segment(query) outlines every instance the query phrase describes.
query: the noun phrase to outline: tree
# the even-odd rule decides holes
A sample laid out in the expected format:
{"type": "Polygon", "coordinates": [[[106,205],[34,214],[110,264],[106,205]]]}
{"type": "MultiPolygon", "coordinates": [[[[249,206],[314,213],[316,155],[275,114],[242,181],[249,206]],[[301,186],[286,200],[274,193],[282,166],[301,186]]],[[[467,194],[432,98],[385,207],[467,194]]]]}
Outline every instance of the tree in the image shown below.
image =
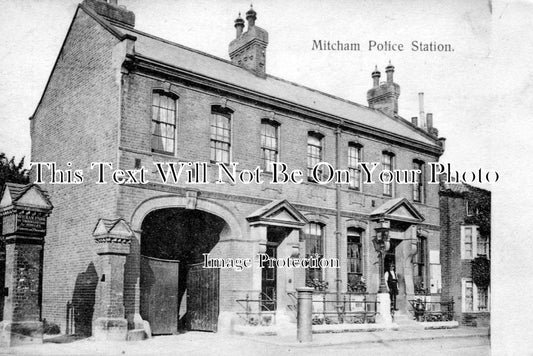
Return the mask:
{"type": "Polygon", "coordinates": [[[17,164],[14,156],[10,159],[8,159],[5,153],[0,153],[0,191],[1,191],[5,183],[18,183],[25,184],[29,183],[29,170],[24,168],[24,156],[17,164]]]}

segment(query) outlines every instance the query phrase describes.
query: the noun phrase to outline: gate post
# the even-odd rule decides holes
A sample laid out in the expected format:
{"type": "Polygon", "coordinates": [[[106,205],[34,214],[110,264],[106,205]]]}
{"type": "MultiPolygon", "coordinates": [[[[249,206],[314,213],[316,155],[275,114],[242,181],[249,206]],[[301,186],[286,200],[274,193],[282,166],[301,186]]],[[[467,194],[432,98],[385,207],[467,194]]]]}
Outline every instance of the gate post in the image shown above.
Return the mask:
{"type": "Polygon", "coordinates": [[[93,335],[96,340],[126,340],[128,329],[127,321],[125,317],[124,300],[124,268],[126,257],[130,252],[130,246],[133,233],[127,223],[122,219],[109,220],[105,219],[100,219],[97,224],[93,234],[97,246],[96,251],[102,273],[100,280],[100,306],[95,309],[97,316],[93,328],[93,335]]]}
{"type": "Polygon", "coordinates": [[[46,228],[47,218],[53,208],[46,194],[36,185],[31,184],[26,185],[7,183],[0,198],[0,215],[2,219],[2,238],[5,245],[5,278],[3,288],[4,307],[3,312],[3,320],[0,324],[0,346],[7,347],[32,343],[37,344],[42,343],[43,333],[43,326],[41,318],[42,253],[46,228]]]}
{"type": "Polygon", "coordinates": [[[307,287],[297,288],[298,295],[297,324],[297,340],[300,342],[312,342],[312,296],[314,289],[307,287]]]}

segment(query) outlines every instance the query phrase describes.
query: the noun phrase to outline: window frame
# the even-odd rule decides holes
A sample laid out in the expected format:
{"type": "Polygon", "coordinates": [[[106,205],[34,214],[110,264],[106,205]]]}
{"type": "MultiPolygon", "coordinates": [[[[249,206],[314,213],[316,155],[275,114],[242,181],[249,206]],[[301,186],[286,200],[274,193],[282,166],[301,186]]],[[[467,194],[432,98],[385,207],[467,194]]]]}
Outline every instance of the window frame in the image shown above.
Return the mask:
{"type": "MultiPolygon", "coordinates": [[[[308,131],[307,138],[307,151],[306,155],[307,161],[307,182],[318,183],[312,176],[313,167],[319,162],[323,162],[324,158],[324,140],[325,136],[322,133],[314,131],[308,131]],[[310,152],[310,147],[319,149],[318,158],[310,152]],[[311,138],[315,138],[319,141],[319,145],[313,145],[310,141],[311,138]],[[311,165],[310,163],[316,160],[316,163],[311,165]]],[[[320,169],[318,173],[320,177],[323,177],[324,172],[320,169]]]]}
{"type": "Polygon", "coordinates": [[[490,312],[491,306],[490,289],[490,285],[485,288],[480,288],[473,282],[472,278],[461,278],[461,313],[477,313],[490,312]],[[467,297],[466,293],[467,289],[467,285],[471,285],[472,293],[472,310],[467,309],[467,297]],[[484,309],[480,309],[480,291],[486,290],[486,304],[484,309]]]}
{"type": "Polygon", "coordinates": [[[413,169],[422,171],[417,176],[419,182],[413,183],[413,201],[419,203],[425,203],[425,175],[424,162],[420,160],[416,159],[413,162],[413,169]],[[418,200],[417,196],[418,194],[418,200]]]}
{"type": "Polygon", "coordinates": [[[260,135],[261,157],[261,165],[264,171],[271,174],[273,170],[271,164],[268,165],[265,153],[268,151],[274,153],[275,160],[269,160],[268,159],[269,163],[274,162],[280,162],[280,130],[281,124],[276,121],[268,119],[262,119],[261,122],[260,135]],[[265,127],[273,127],[275,131],[275,137],[266,136],[263,129],[265,127]],[[265,142],[267,138],[273,138],[275,141],[275,148],[265,146],[263,137],[265,137],[265,142]],[[268,166],[270,165],[270,169],[268,166]]]}
{"type": "Polygon", "coordinates": [[[486,251],[486,254],[480,254],[478,250],[478,242],[481,237],[479,233],[479,226],[475,225],[461,225],[461,229],[460,233],[461,239],[461,260],[471,260],[477,257],[485,257],[490,260],[490,239],[487,237],[484,242],[486,251]],[[471,245],[472,243],[471,252],[471,256],[467,256],[466,241],[466,231],[470,228],[472,232],[471,245]]]}
{"type": "MultiPolygon", "coordinates": [[[[153,89],[151,97],[151,115],[152,115],[150,123],[151,128],[150,133],[150,150],[154,153],[168,155],[177,155],[177,139],[178,117],[178,100],[179,98],[176,94],[159,89],[153,89]],[[154,137],[159,137],[160,139],[171,140],[172,142],[172,152],[154,147],[154,137]],[[161,126],[168,126],[172,127],[173,137],[164,136],[155,134],[155,131],[158,126],[153,126],[158,124],[161,126]],[[173,124],[163,120],[156,120],[155,117],[160,119],[161,117],[162,110],[173,112],[173,124]],[[174,111],[161,106],[161,97],[167,98],[167,100],[171,100],[174,105],[174,111]],[[155,106],[156,96],[159,98],[155,106]],[[155,110],[156,106],[157,108],[157,116],[155,110]]],[[[162,140],[160,146],[164,146],[163,142],[166,142],[162,140]]]]}
{"type": "MultiPolygon", "coordinates": [[[[319,259],[323,259],[325,256],[325,226],[323,223],[316,221],[311,221],[303,228],[303,238],[305,242],[305,257],[308,258],[315,254],[319,254],[319,259]],[[317,240],[317,244],[321,253],[311,254],[309,250],[311,245],[309,244],[310,236],[317,240]],[[312,234],[310,233],[312,227],[318,227],[320,230],[320,235],[312,234]]],[[[319,275],[319,281],[324,281],[324,272],[325,272],[323,268],[318,267],[316,268],[306,268],[305,276],[306,282],[309,280],[313,281],[313,278],[316,278],[316,275],[319,275]]]]}
{"type": "Polygon", "coordinates": [[[428,281],[429,269],[428,256],[429,252],[428,245],[428,240],[426,237],[418,235],[417,238],[417,252],[413,260],[413,264],[417,266],[416,270],[418,274],[413,273],[413,278],[417,284],[417,277],[421,276],[423,284],[425,289],[429,290],[429,285],[428,281]]]}
{"type": "MultiPolygon", "coordinates": [[[[395,161],[395,155],[393,152],[387,151],[383,151],[381,159],[382,169],[383,172],[386,169],[392,172],[394,169],[395,164],[394,159],[395,161]],[[385,157],[388,157],[390,161],[390,168],[386,168],[385,163],[385,157]]],[[[382,195],[385,196],[390,197],[394,197],[395,195],[395,190],[394,181],[393,179],[391,183],[382,183],[382,195]]]]}
{"type": "Polygon", "coordinates": [[[362,172],[360,164],[363,160],[362,156],[363,152],[363,146],[355,142],[348,142],[348,152],[347,156],[348,160],[348,164],[347,165],[349,173],[349,183],[348,188],[352,190],[362,192],[362,172]],[[355,150],[355,155],[351,154],[352,150],[355,150]]]}
{"type": "Polygon", "coordinates": [[[346,272],[347,282],[352,284],[352,280],[350,278],[351,275],[355,276],[355,281],[359,280],[363,277],[364,273],[363,247],[363,236],[364,230],[360,228],[354,227],[348,227],[346,230],[346,272]],[[358,237],[358,242],[352,243],[357,246],[358,256],[354,257],[349,256],[350,250],[350,237],[358,237]],[[350,271],[351,267],[351,260],[355,260],[354,264],[356,271],[350,271]],[[359,270],[356,269],[359,264],[359,270]]]}
{"type": "Polygon", "coordinates": [[[232,160],[233,127],[233,111],[228,108],[224,108],[219,105],[211,105],[210,127],[210,163],[217,163],[230,164],[232,160]],[[218,152],[227,153],[227,162],[222,160],[217,159],[218,152]],[[222,126],[218,126],[219,121],[216,117],[221,117],[227,120],[227,127],[222,126]],[[219,136],[219,131],[227,131],[227,141],[223,140],[226,135],[219,136]],[[227,145],[227,149],[217,146],[227,145]]]}

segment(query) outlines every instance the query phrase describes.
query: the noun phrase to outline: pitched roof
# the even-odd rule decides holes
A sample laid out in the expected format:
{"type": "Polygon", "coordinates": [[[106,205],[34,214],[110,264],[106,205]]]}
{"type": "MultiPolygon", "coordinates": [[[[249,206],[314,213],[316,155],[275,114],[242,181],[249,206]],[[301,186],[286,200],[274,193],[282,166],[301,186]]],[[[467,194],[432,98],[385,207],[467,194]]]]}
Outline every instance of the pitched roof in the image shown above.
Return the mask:
{"type": "Polygon", "coordinates": [[[245,86],[246,89],[304,106],[308,108],[337,116],[350,121],[355,121],[371,127],[384,129],[406,137],[414,137],[418,140],[427,144],[436,145],[434,141],[418,132],[407,123],[403,123],[379,111],[315,90],[269,75],[265,78],[261,78],[246,70],[228,61],[150,35],[136,30],[120,28],[123,32],[137,37],[135,44],[135,53],[154,60],[227,83],[237,86],[245,86]]]}
{"type": "Polygon", "coordinates": [[[107,28],[119,38],[130,35],[135,37],[135,54],[180,69],[254,92],[302,106],[312,110],[336,116],[350,122],[355,122],[373,128],[387,131],[406,138],[414,139],[423,144],[439,147],[434,140],[402,118],[393,118],[377,110],[312,89],[269,75],[265,78],[261,78],[229,61],[134,29],[118,26],[109,22],[86,7],[82,5],[83,9],[93,17],[97,17],[100,23],[104,22],[107,28]]]}

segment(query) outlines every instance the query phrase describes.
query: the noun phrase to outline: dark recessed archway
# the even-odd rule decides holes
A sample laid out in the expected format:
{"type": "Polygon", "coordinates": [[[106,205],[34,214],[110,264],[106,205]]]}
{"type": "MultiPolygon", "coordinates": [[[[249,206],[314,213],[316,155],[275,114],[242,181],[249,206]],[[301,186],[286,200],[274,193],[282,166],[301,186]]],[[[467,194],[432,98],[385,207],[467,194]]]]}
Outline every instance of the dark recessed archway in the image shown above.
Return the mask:
{"type": "Polygon", "coordinates": [[[191,210],[176,208],[169,208],[154,211],[148,214],[142,223],[141,246],[141,255],[146,256],[163,259],[176,260],[180,260],[181,264],[189,264],[201,262],[203,258],[202,253],[208,253],[214,247],[219,240],[220,234],[226,225],[224,220],[212,214],[197,210],[191,210]]]}
{"type": "MultiPolygon", "coordinates": [[[[226,222],[221,218],[212,214],[198,210],[191,210],[180,208],[166,208],[150,212],[143,220],[141,230],[141,255],[146,257],[141,259],[141,316],[149,321],[155,333],[172,333],[177,331],[176,323],[180,329],[187,328],[187,309],[183,299],[186,291],[190,265],[203,262],[203,253],[209,253],[219,241],[221,233],[228,230],[226,222]],[[177,270],[175,260],[179,260],[179,273],[173,272],[177,270]],[[175,292],[177,283],[177,298],[175,292]]],[[[217,285],[212,287],[219,289],[217,285]]]]}

